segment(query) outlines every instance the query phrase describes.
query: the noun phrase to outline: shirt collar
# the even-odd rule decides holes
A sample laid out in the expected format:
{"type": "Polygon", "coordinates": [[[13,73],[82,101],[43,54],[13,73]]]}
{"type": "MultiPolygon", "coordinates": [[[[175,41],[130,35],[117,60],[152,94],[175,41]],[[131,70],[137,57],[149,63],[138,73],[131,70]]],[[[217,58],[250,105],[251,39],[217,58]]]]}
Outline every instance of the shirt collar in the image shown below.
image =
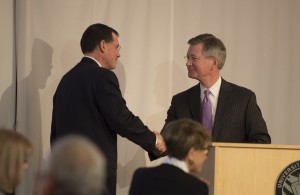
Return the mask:
{"type": "Polygon", "coordinates": [[[177,167],[187,173],[189,172],[188,168],[185,162],[177,159],[173,157],[167,156],[164,162],[162,163],[165,164],[169,164],[177,167]]]}
{"type": "MultiPolygon", "coordinates": [[[[219,93],[221,84],[221,78],[220,75],[217,81],[214,85],[209,88],[209,89],[211,93],[214,97],[217,97],[219,93]]],[[[200,82],[200,87],[202,95],[207,88],[205,88],[200,82]]]]}
{"type": "Polygon", "coordinates": [[[103,66],[94,58],[90,56],[87,55],[83,56],[89,58],[93,60],[101,67],[103,66]]]}

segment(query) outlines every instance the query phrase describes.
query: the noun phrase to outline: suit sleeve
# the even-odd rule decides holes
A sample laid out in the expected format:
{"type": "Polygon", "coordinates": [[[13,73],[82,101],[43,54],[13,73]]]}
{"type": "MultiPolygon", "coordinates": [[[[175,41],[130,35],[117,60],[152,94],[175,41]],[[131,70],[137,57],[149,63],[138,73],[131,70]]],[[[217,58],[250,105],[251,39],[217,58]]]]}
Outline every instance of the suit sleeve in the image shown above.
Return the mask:
{"type": "MultiPolygon", "coordinates": [[[[55,108],[53,105],[52,116],[51,126],[50,141],[50,142],[51,147],[56,139],[56,128],[55,113],[55,108]]],[[[54,94],[53,100],[53,104],[54,106],[55,96],[54,94]]]]}
{"type": "Polygon", "coordinates": [[[101,112],[103,115],[108,126],[111,129],[123,137],[125,137],[135,143],[139,145],[147,151],[151,152],[155,150],[156,135],[147,128],[140,119],[136,116],[127,108],[126,103],[122,96],[119,86],[118,79],[112,71],[107,71],[99,80],[97,88],[97,103],[101,112]]]}
{"type": "Polygon", "coordinates": [[[175,106],[175,102],[174,97],[173,95],[171,102],[171,104],[167,112],[167,117],[165,121],[165,123],[162,130],[161,131],[162,136],[164,134],[166,130],[165,129],[166,125],[170,122],[178,119],[176,112],[175,106]]]}
{"type": "Polygon", "coordinates": [[[250,99],[249,100],[247,112],[246,117],[246,128],[248,136],[248,141],[254,143],[271,143],[271,138],[268,132],[268,131],[265,120],[264,120],[260,109],[258,105],[257,104],[256,97],[254,93],[251,93],[250,99]]]}

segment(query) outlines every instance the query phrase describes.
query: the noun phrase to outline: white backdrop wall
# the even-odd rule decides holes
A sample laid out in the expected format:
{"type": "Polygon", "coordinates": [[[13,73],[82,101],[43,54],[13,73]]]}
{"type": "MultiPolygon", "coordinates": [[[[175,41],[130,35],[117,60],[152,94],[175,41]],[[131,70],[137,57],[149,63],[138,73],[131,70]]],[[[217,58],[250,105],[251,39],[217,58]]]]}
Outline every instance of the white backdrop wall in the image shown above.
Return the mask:
{"type": "Polygon", "coordinates": [[[16,82],[15,67],[14,36],[14,29],[15,25],[14,18],[15,20],[14,11],[14,1],[8,0],[0,0],[0,95],[1,98],[0,103],[0,127],[13,128],[15,124],[15,108],[16,82]]]}
{"type": "MultiPolygon", "coordinates": [[[[137,115],[153,130],[160,130],[163,126],[166,113],[173,95],[194,85],[196,81],[188,78],[184,59],[188,47],[187,43],[188,39],[202,33],[211,33],[222,39],[227,48],[227,60],[221,74],[225,80],[247,87],[255,92],[274,144],[300,144],[300,126],[298,122],[300,106],[298,99],[300,95],[300,60],[299,56],[300,52],[300,0],[294,0],[158,0],[15,0],[1,0],[0,15],[1,50],[0,55],[0,99],[0,127],[12,127],[16,120],[17,130],[30,138],[35,147],[34,156],[30,160],[30,168],[18,190],[19,195],[31,194],[36,173],[41,162],[49,152],[49,141],[52,107],[52,98],[60,78],[82,58],[79,42],[84,30],[91,24],[100,22],[113,27],[120,33],[121,57],[116,72],[120,82],[122,92],[130,109],[137,115]],[[14,31],[16,35],[16,47],[14,50],[14,31]],[[17,102],[14,101],[14,96],[17,88],[17,102]],[[16,17],[16,29],[14,30],[14,17],[16,17]],[[15,119],[15,105],[17,110],[15,119]]],[[[137,168],[143,166],[153,166],[160,163],[162,159],[150,162],[145,152],[139,147],[123,138],[119,137],[117,194],[127,194],[133,172],[137,168]]]]}

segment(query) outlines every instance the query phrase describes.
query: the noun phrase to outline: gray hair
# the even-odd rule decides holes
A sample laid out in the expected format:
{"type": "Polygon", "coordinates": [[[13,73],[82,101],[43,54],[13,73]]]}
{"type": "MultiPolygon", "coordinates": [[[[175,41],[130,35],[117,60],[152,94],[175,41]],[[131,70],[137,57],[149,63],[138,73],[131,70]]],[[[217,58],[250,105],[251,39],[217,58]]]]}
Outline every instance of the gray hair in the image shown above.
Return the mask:
{"type": "Polygon", "coordinates": [[[54,145],[48,161],[45,168],[45,171],[52,175],[54,182],[54,194],[59,195],[100,195],[104,191],[105,185],[105,180],[106,172],[105,168],[106,162],[104,156],[96,146],[96,145],[87,139],[79,136],[72,135],[61,138],[54,145]]]}
{"type": "Polygon", "coordinates": [[[191,38],[188,42],[188,44],[192,45],[201,44],[199,43],[203,44],[202,53],[204,56],[209,57],[213,57],[217,59],[218,61],[218,68],[220,71],[223,67],[225,63],[226,57],[226,48],[223,42],[219,39],[214,36],[215,35],[209,34],[201,34],[193,38],[191,38]]]}

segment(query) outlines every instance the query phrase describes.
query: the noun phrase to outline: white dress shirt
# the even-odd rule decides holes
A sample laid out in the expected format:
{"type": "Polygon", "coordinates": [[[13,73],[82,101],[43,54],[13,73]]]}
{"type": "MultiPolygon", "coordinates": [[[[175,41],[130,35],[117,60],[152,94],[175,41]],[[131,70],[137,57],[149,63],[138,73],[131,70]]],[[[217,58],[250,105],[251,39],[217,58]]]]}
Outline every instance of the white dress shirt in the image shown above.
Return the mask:
{"type": "Polygon", "coordinates": [[[164,162],[162,163],[165,164],[169,164],[177,167],[187,173],[189,173],[188,167],[187,166],[185,162],[177,159],[173,157],[167,156],[164,162]]]}
{"type": "MultiPolygon", "coordinates": [[[[218,99],[221,83],[221,77],[219,77],[219,78],[215,84],[211,87],[208,89],[211,93],[209,94],[209,98],[211,102],[212,106],[212,116],[213,122],[214,124],[214,120],[217,106],[218,99]]],[[[204,98],[204,91],[208,88],[205,88],[205,87],[201,85],[201,83],[200,82],[201,98],[200,96],[201,100],[201,104],[204,98]]]]}

